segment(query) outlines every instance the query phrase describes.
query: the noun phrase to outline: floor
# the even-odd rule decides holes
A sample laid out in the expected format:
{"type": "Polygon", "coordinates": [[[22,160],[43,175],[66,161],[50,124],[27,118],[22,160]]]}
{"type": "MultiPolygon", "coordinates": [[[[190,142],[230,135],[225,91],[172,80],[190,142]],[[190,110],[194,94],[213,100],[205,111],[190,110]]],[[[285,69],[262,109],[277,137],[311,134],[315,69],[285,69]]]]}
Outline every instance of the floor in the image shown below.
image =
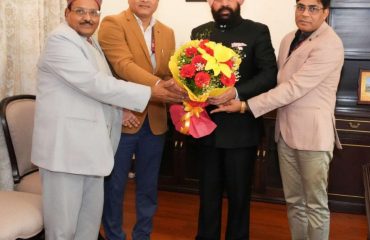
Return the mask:
{"type": "MultiPolygon", "coordinates": [[[[157,213],[154,220],[154,227],[152,235],[152,240],[193,240],[197,229],[198,195],[159,191],[159,205],[157,213]]],[[[259,202],[252,202],[251,207],[251,222],[250,231],[252,240],[285,240],[290,239],[285,205],[259,202]]],[[[361,215],[337,213],[331,213],[331,226],[330,239],[335,240],[364,240],[367,236],[367,221],[365,215],[361,215]]],[[[124,205],[125,219],[123,226],[128,236],[127,240],[131,240],[130,236],[135,220],[134,193],[134,183],[131,181],[128,186],[124,205]]],[[[226,220],[223,216],[223,229],[222,236],[224,236],[224,229],[226,225],[226,220]]],[[[225,198],[223,206],[225,210],[227,201],[225,198]]]]}

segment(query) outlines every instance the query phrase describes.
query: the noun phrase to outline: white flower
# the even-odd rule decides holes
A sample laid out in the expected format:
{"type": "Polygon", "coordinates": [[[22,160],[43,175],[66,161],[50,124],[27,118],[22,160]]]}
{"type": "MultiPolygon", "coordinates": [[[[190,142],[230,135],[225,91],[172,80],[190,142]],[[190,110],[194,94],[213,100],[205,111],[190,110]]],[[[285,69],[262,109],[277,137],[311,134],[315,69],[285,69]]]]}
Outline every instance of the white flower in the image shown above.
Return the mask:
{"type": "Polygon", "coordinates": [[[248,45],[245,43],[238,42],[234,42],[232,43],[231,44],[232,49],[233,48],[237,48],[239,50],[244,50],[242,49],[248,45]]]}

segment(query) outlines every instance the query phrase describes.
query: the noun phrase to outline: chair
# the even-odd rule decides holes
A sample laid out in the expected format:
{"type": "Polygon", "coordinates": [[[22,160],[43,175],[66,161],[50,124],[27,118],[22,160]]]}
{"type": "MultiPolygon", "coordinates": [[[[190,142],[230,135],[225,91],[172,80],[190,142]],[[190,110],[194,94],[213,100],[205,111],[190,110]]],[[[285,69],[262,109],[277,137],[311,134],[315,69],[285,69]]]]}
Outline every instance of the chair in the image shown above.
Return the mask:
{"type": "Polygon", "coordinates": [[[0,191],[0,236],[0,240],[12,240],[19,239],[40,240],[44,240],[42,205],[42,195],[23,192],[13,191],[0,191]]]}
{"type": "Polygon", "coordinates": [[[32,136],[34,119],[35,99],[35,95],[16,95],[18,96],[7,97],[2,100],[0,104],[0,117],[11,164],[12,172],[16,191],[26,192],[40,194],[42,193],[41,181],[37,167],[31,163],[31,158],[32,136]]]}
{"type": "Polygon", "coordinates": [[[0,118],[9,155],[14,183],[16,191],[0,191],[0,240],[8,240],[23,239],[36,240],[44,239],[42,206],[41,185],[41,180],[36,166],[31,163],[31,157],[32,135],[34,119],[34,108],[35,96],[31,95],[20,95],[4,98],[0,103],[0,118]]]}

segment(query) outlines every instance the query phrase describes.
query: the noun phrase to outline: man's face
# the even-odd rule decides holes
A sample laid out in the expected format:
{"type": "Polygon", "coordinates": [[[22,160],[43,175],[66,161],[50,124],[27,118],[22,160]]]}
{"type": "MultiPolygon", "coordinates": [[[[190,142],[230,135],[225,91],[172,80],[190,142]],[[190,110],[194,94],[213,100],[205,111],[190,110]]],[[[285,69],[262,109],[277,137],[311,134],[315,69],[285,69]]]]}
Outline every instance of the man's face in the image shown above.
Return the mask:
{"type": "Polygon", "coordinates": [[[297,27],[303,32],[312,32],[318,29],[325,20],[327,17],[329,13],[329,9],[324,9],[322,3],[318,0],[298,0],[297,5],[295,13],[295,19],[297,27]]]}
{"type": "Polygon", "coordinates": [[[159,0],[128,0],[128,3],[131,10],[137,17],[142,18],[151,18],[153,14],[156,10],[157,9],[159,0]]]}
{"type": "Polygon", "coordinates": [[[89,37],[93,35],[99,24],[100,18],[100,13],[98,3],[94,0],[76,0],[71,4],[70,9],[67,8],[65,12],[65,18],[69,26],[72,28],[82,36],[89,37]]]}
{"type": "Polygon", "coordinates": [[[217,23],[226,24],[232,22],[235,18],[240,17],[240,5],[237,0],[215,0],[212,5],[211,7],[212,13],[214,19],[217,23]]]}

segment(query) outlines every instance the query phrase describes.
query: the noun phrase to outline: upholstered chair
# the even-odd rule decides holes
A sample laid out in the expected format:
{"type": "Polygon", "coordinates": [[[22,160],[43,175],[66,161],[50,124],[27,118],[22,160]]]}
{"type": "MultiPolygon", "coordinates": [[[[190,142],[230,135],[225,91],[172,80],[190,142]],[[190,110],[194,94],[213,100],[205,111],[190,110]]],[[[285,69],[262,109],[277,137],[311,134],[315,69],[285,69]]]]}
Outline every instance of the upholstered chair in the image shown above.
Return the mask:
{"type": "Polygon", "coordinates": [[[0,240],[13,240],[20,239],[39,240],[44,239],[43,228],[42,201],[41,195],[37,194],[14,191],[0,191],[0,240]]]}
{"type": "Polygon", "coordinates": [[[15,185],[15,190],[18,191],[41,194],[42,190],[40,177],[37,167],[31,163],[31,158],[32,136],[34,119],[35,99],[35,95],[18,95],[16,96],[8,97],[3,99],[0,104],[0,116],[3,129],[12,169],[12,173],[15,185]]]}
{"type": "Polygon", "coordinates": [[[35,100],[35,96],[31,95],[17,95],[19,96],[8,97],[3,99],[0,104],[0,118],[9,155],[15,187],[14,191],[0,191],[0,240],[12,240],[19,239],[40,240],[44,240],[41,187],[41,180],[36,166],[31,163],[32,131],[33,131],[35,100]]]}

